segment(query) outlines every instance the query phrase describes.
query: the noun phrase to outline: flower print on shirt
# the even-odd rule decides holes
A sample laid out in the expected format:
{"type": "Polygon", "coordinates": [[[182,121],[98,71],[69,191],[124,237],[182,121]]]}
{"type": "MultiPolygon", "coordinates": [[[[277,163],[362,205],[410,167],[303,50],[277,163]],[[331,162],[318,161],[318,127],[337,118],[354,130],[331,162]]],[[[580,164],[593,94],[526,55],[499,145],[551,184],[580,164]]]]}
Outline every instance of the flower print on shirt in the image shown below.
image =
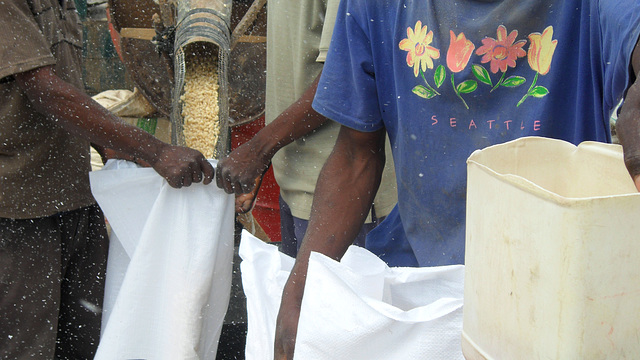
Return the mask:
{"type": "Polygon", "coordinates": [[[553,34],[553,26],[549,26],[541,33],[533,33],[529,35],[530,44],[527,56],[529,64],[532,70],[536,71],[534,79],[528,91],[518,103],[518,107],[530,96],[538,98],[546,96],[549,92],[547,88],[543,86],[536,86],[539,75],[545,75],[549,72],[551,63],[558,41],[556,40],[552,40],[553,34]]]}
{"type": "Polygon", "coordinates": [[[467,80],[455,86],[454,74],[462,71],[467,65],[475,47],[472,42],[466,39],[466,38],[463,32],[456,36],[454,32],[450,30],[450,44],[446,57],[447,66],[452,73],[451,76],[451,83],[455,93],[467,109],[470,108],[460,94],[474,92],[477,88],[477,82],[473,80],[467,80]]]}
{"type": "Polygon", "coordinates": [[[426,86],[420,85],[416,86],[412,91],[419,96],[429,99],[434,97],[440,95],[428,82],[424,74],[427,68],[433,69],[434,64],[433,59],[438,59],[440,56],[440,50],[430,46],[433,40],[433,31],[428,31],[427,26],[422,26],[421,20],[417,20],[414,30],[410,27],[407,28],[407,38],[401,40],[399,44],[400,49],[408,52],[406,59],[407,65],[413,68],[414,76],[420,75],[426,86]]]}
{"type": "Polygon", "coordinates": [[[413,67],[414,72],[414,76],[418,76],[419,72],[425,72],[427,68],[432,69],[434,65],[433,59],[438,59],[440,56],[440,51],[430,45],[433,40],[433,31],[427,31],[427,26],[422,26],[421,21],[417,21],[415,25],[415,29],[407,28],[407,38],[400,41],[399,46],[402,50],[408,51],[406,60],[408,66],[413,67]]]}
{"type": "Polygon", "coordinates": [[[447,76],[447,68],[451,74],[451,85],[456,95],[468,110],[469,106],[461,95],[477,91],[478,82],[471,79],[464,80],[456,85],[455,74],[462,72],[470,63],[473,76],[481,83],[491,86],[491,93],[499,87],[515,88],[527,82],[526,78],[521,76],[506,76],[507,71],[523,63],[518,60],[526,56],[531,69],[535,71],[535,76],[527,92],[515,106],[519,107],[528,97],[541,98],[549,93],[547,87],[536,85],[539,77],[549,72],[553,56],[558,40],[553,40],[553,27],[549,26],[541,33],[532,33],[528,36],[529,44],[528,52],[524,50],[527,40],[517,40],[518,30],[507,31],[505,25],[498,25],[496,32],[496,39],[488,36],[481,40],[482,44],[474,53],[480,57],[478,64],[471,60],[476,47],[463,32],[456,34],[450,30],[450,39],[445,61],[446,67],[442,64],[435,66],[440,57],[440,50],[431,45],[435,39],[433,34],[419,19],[413,27],[407,27],[407,37],[399,41],[399,48],[407,52],[406,59],[407,65],[412,68],[415,78],[419,75],[424,84],[415,85],[411,92],[422,98],[431,99],[441,94],[436,90],[442,86],[447,76]],[[430,85],[426,75],[427,69],[434,69],[433,80],[435,87],[430,85]],[[494,85],[490,73],[496,74],[502,72],[500,79],[494,85]],[[488,71],[482,64],[489,64],[488,71]]]}
{"type": "Polygon", "coordinates": [[[493,85],[488,71],[481,65],[473,65],[472,71],[478,80],[492,87],[491,93],[500,86],[509,87],[517,87],[527,80],[520,76],[512,76],[505,79],[506,73],[509,67],[515,68],[517,59],[528,55],[522,48],[526,44],[526,40],[515,41],[518,34],[518,30],[513,30],[507,36],[507,30],[504,25],[500,25],[497,30],[497,38],[485,37],[482,41],[482,46],[477,49],[476,55],[482,55],[481,63],[490,63],[490,71],[494,74],[501,70],[502,75],[497,83],[493,85]]]}

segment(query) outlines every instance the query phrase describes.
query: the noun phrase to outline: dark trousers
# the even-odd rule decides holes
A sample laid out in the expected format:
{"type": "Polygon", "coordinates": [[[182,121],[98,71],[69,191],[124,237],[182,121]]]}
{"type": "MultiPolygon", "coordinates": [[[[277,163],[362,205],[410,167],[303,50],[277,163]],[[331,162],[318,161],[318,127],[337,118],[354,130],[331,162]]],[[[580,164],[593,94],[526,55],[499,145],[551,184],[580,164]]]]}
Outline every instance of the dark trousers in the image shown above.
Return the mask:
{"type": "MultiPolygon", "coordinates": [[[[279,198],[281,221],[281,240],[280,252],[295,258],[300,247],[308,226],[309,221],[299,218],[293,216],[289,207],[282,197],[279,198]]],[[[358,246],[365,247],[365,241],[367,234],[379,224],[384,218],[377,218],[375,213],[372,209],[372,222],[370,223],[363,224],[353,244],[358,246]]]]}
{"type": "Polygon", "coordinates": [[[101,314],[108,247],[108,239],[103,215],[98,206],[93,206],[38,219],[12,219],[0,218],[0,359],[93,359],[99,341],[101,322],[101,314]]]}

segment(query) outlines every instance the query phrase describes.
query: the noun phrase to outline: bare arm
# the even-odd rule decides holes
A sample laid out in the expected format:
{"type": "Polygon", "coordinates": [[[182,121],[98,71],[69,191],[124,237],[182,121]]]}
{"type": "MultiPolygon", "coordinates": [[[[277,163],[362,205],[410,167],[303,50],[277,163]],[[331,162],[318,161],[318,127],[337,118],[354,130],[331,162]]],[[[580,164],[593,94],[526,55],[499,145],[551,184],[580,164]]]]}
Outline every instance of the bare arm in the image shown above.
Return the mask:
{"type": "Polygon", "coordinates": [[[362,226],[370,209],[380,181],[385,162],[384,144],[385,140],[385,129],[370,133],[364,133],[342,126],[334,150],[323,168],[318,181],[309,226],[290,276],[285,286],[277,323],[275,349],[275,360],[291,359],[293,355],[299,315],[305,283],[309,257],[312,251],[321,253],[337,260],[342,257],[362,226]]]}
{"type": "Polygon", "coordinates": [[[73,134],[86,139],[100,147],[112,149],[143,160],[149,164],[174,187],[188,186],[193,182],[203,181],[206,185],[212,181],[214,170],[202,154],[195,150],[166,144],[142,130],[127,124],[104,108],[80,90],[56,76],[51,67],[47,66],[22,73],[15,76],[17,82],[37,110],[46,115],[49,119],[73,134]]]}
{"type": "Polygon", "coordinates": [[[312,84],[295,103],[290,106],[273,121],[262,129],[250,140],[233,151],[229,156],[218,163],[216,180],[218,185],[228,193],[242,194],[251,191],[255,184],[255,179],[265,171],[275,153],[283,147],[311,132],[326,122],[326,118],[315,111],[311,106],[317,87],[320,74],[312,84]]]}
{"type": "Polygon", "coordinates": [[[630,87],[625,98],[616,126],[617,133],[624,150],[624,157],[627,168],[635,183],[637,189],[640,191],[640,42],[637,43],[632,58],[632,67],[635,77],[633,84],[630,87]]]}

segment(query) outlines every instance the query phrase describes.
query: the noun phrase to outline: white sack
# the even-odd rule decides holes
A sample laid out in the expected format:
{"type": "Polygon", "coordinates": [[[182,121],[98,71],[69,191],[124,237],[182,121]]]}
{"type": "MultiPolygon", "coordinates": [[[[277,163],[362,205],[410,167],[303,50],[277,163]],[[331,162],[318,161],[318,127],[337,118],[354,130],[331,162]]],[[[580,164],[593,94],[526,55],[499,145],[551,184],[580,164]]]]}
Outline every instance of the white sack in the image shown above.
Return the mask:
{"type": "Polygon", "coordinates": [[[103,313],[103,330],[100,344],[95,359],[173,359],[215,359],[218,341],[229,301],[233,255],[233,196],[225,193],[214,185],[194,184],[186,188],[174,189],[151,168],[140,168],[133,164],[120,160],[110,160],[103,170],[90,173],[93,195],[103,210],[112,228],[103,313]]]}
{"type": "Polygon", "coordinates": [[[274,351],[275,332],[276,320],[280,304],[283,289],[294,263],[294,259],[280,252],[276,246],[265,243],[245,230],[243,230],[239,251],[239,256],[243,259],[240,265],[242,277],[243,288],[247,301],[247,332],[245,354],[245,360],[251,360],[272,359],[274,351]]]}
{"type": "MultiPolygon", "coordinates": [[[[311,254],[297,337],[295,360],[380,359],[412,359],[449,360],[462,359],[461,342],[464,265],[423,268],[390,268],[370,251],[351,245],[340,263],[317,253],[311,254]]],[[[243,287],[247,298],[248,326],[246,359],[272,359],[276,319],[283,288],[293,264],[293,259],[277,251],[275,246],[264,243],[244,231],[240,248],[243,287]]]]}

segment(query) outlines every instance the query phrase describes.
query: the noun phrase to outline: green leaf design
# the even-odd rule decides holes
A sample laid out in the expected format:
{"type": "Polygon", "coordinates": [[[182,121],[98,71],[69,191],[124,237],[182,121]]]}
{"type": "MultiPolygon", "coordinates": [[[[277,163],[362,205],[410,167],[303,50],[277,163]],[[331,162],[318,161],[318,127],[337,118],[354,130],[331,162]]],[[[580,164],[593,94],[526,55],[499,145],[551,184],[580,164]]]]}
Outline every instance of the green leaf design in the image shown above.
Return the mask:
{"type": "Polygon", "coordinates": [[[413,93],[421,97],[426,99],[430,99],[436,96],[437,95],[434,90],[429,89],[424,86],[420,85],[416,85],[412,90],[413,93]]]}
{"type": "Polygon", "coordinates": [[[510,76],[503,82],[502,86],[509,87],[516,87],[521,85],[526,82],[526,78],[519,76],[510,76]]]}
{"type": "Polygon", "coordinates": [[[492,82],[489,73],[483,66],[475,64],[472,67],[472,71],[475,76],[479,81],[488,85],[492,86],[492,82]]]}
{"type": "Polygon", "coordinates": [[[446,76],[446,72],[444,67],[443,65],[439,65],[436,69],[436,70],[434,74],[434,80],[436,87],[440,88],[444,81],[446,76]]]}
{"type": "Polygon", "coordinates": [[[476,90],[478,85],[476,81],[472,80],[466,80],[458,85],[456,88],[459,93],[470,93],[476,90]]]}
{"type": "Polygon", "coordinates": [[[536,86],[531,90],[530,95],[537,98],[541,98],[545,96],[549,93],[548,89],[542,86],[536,86]]]}

